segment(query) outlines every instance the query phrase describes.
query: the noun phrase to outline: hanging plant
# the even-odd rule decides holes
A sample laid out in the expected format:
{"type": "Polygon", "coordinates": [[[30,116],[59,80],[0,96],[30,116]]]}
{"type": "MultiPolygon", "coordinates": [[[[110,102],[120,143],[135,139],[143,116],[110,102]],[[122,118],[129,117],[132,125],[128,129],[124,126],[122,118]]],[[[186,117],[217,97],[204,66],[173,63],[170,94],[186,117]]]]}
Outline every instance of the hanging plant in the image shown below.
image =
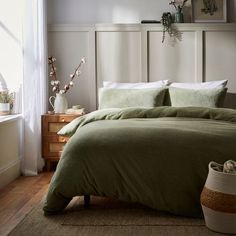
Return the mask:
{"type": "Polygon", "coordinates": [[[162,16],[161,22],[163,26],[163,30],[162,43],[165,41],[166,32],[168,32],[171,37],[172,31],[171,25],[172,23],[172,17],[170,12],[164,12],[162,16]]]}
{"type": "Polygon", "coordinates": [[[164,12],[162,16],[161,23],[163,26],[163,30],[162,43],[164,43],[166,35],[166,31],[169,35],[169,36],[175,39],[178,39],[180,42],[182,38],[182,33],[177,30],[173,25],[173,23],[172,16],[170,12],[164,12]]]}

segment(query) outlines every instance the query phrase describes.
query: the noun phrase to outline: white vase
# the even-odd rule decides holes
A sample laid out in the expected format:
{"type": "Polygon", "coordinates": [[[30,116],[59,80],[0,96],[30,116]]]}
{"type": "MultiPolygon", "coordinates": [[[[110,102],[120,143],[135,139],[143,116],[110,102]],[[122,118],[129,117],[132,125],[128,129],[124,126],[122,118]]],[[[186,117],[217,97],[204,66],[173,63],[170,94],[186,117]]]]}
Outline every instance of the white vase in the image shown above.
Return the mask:
{"type": "Polygon", "coordinates": [[[236,234],[236,174],[224,173],[220,171],[216,170],[216,168],[223,170],[223,165],[213,162],[209,162],[209,171],[207,179],[203,190],[201,194],[201,205],[203,210],[206,226],[210,229],[217,232],[231,234],[236,234]]]}
{"type": "Polygon", "coordinates": [[[10,113],[10,104],[8,103],[0,103],[0,115],[9,115],[10,113]]]}
{"type": "Polygon", "coordinates": [[[63,94],[57,93],[56,96],[57,97],[53,96],[52,96],[49,98],[49,102],[53,108],[55,113],[65,113],[68,108],[68,104],[67,100],[65,96],[65,94],[63,94]],[[54,98],[54,102],[52,101],[54,98]]]}

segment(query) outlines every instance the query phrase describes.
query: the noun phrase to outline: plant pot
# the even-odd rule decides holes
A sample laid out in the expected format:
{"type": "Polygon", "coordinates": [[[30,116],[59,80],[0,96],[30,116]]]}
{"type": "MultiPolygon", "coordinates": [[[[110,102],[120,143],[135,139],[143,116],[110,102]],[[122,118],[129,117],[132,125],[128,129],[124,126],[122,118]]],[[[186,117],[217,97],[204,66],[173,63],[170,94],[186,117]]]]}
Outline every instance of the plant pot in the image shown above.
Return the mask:
{"type": "Polygon", "coordinates": [[[203,210],[206,226],[210,229],[217,232],[231,234],[236,234],[236,174],[224,173],[220,171],[216,170],[216,168],[223,169],[223,165],[213,162],[209,162],[209,171],[207,179],[200,198],[201,204],[203,210]]]}
{"type": "Polygon", "coordinates": [[[184,23],[184,18],[183,13],[178,11],[178,12],[175,13],[175,17],[174,22],[177,23],[184,23]]]}
{"type": "Polygon", "coordinates": [[[10,104],[8,103],[0,103],[0,115],[9,115],[10,113],[10,104]]]}

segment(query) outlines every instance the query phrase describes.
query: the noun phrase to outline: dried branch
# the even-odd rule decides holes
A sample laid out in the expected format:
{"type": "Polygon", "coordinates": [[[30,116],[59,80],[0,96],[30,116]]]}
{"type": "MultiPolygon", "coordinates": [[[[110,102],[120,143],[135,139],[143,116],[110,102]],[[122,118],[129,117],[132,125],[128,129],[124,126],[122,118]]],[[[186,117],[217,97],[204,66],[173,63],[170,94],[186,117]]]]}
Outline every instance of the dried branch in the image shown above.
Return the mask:
{"type": "Polygon", "coordinates": [[[169,4],[169,5],[173,5],[177,11],[177,7],[175,1],[171,1],[169,4]]]}
{"type": "Polygon", "coordinates": [[[180,3],[176,2],[176,0],[172,1],[168,4],[170,5],[173,5],[175,7],[176,11],[179,11],[177,10],[182,11],[183,8],[188,0],[184,0],[180,3]]]}
{"type": "Polygon", "coordinates": [[[73,82],[74,78],[78,77],[80,76],[82,72],[79,70],[82,65],[86,63],[86,59],[83,57],[80,62],[76,69],[75,69],[74,73],[70,75],[70,80],[69,84],[67,84],[62,88],[64,89],[60,89],[60,82],[57,78],[56,70],[56,66],[54,64],[56,60],[56,58],[52,57],[52,56],[48,58],[48,63],[50,66],[50,71],[49,75],[51,78],[51,85],[53,86],[52,91],[54,92],[63,94],[67,92],[70,88],[71,87],[73,87],[73,82]]]}

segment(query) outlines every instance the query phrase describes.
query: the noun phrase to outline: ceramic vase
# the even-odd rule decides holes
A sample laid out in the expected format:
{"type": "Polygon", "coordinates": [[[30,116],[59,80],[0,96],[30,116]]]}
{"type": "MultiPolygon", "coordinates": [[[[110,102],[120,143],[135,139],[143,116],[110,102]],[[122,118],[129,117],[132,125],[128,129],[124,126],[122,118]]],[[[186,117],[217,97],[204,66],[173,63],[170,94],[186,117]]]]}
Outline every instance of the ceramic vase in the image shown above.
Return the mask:
{"type": "Polygon", "coordinates": [[[68,108],[68,104],[67,100],[65,96],[65,94],[63,94],[57,93],[56,96],[57,97],[53,96],[52,95],[49,99],[49,102],[53,108],[55,113],[65,113],[68,108]]]}
{"type": "Polygon", "coordinates": [[[236,174],[224,173],[216,169],[223,170],[223,165],[213,162],[209,162],[209,171],[208,175],[203,191],[202,191],[200,200],[204,215],[206,226],[210,229],[217,232],[229,234],[236,234],[236,174]]]}

